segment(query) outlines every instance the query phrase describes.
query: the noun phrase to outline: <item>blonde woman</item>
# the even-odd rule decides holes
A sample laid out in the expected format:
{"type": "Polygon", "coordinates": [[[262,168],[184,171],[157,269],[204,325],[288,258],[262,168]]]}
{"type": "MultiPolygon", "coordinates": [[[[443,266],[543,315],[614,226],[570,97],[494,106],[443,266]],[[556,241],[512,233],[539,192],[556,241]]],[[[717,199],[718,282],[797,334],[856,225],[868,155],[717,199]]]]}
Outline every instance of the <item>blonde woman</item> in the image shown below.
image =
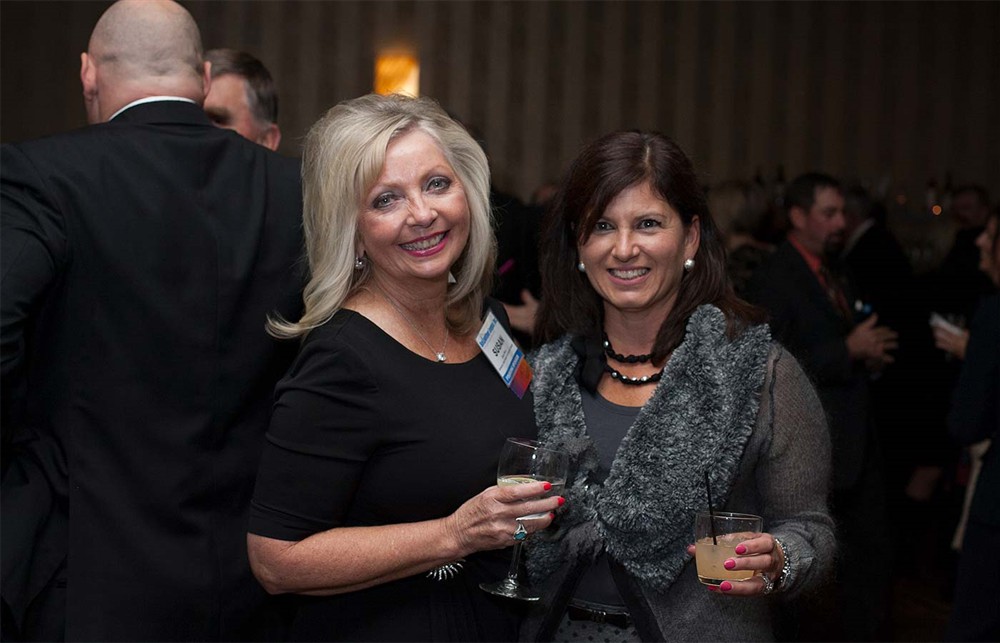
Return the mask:
{"type": "MultiPolygon", "coordinates": [[[[540,497],[547,489],[542,482],[498,489],[494,484],[498,456],[506,437],[534,435],[531,394],[519,399],[503,383],[474,340],[486,309],[503,319],[502,307],[484,298],[491,282],[495,250],[488,205],[489,167],[480,146],[432,100],[370,95],[341,103],[329,111],[308,133],[303,162],[304,222],[311,279],[305,291],[305,313],[299,321],[271,320],[272,333],[303,340],[298,359],[279,386],[253,503],[248,542],[251,568],[268,592],[301,594],[290,635],[293,640],[504,640],[517,636],[514,607],[481,591],[477,584],[502,577],[510,557],[500,550],[512,545],[518,515],[555,510],[561,499],[540,497]]],[[[546,527],[552,518],[524,522],[530,532],[546,527]]]]}

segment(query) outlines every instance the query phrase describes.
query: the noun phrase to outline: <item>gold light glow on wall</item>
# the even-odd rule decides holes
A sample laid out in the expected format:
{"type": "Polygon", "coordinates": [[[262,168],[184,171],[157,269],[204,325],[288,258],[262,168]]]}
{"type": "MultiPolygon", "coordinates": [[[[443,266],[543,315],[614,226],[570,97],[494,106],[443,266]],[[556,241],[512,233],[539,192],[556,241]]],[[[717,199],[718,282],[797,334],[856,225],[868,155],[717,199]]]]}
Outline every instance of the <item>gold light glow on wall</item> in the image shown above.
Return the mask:
{"type": "Polygon", "coordinates": [[[415,56],[409,53],[388,52],[377,55],[375,65],[375,72],[374,91],[379,94],[387,94],[398,93],[413,96],[419,96],[419,62],[415,56]]]}

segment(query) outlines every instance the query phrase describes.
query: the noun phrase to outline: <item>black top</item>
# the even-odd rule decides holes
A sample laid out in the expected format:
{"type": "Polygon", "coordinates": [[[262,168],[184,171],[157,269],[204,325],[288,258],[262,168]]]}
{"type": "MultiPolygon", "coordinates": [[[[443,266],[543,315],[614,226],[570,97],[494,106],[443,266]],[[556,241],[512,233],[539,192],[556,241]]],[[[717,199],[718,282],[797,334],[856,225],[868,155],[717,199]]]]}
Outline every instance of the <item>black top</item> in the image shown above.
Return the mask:
{"type": "Polygon", "coordinates": [[[966,355],[958,383],[954,391],[948,425],[952,436],[965,446],[991,437],[991,447],[984,456],[969,515],[969,519],[1000,527],[1000,293],[995,293],[983,299],[972,321],[966,355]]]}
{"type": "MultiPolygon", "coordinates": [[[[410,351],[361,314],[342,309],[326,324],[310,333],[288,375],[280,382],[252,506],[250,532],[268,537],[296,541],[333,527],[383,525],[440,518],[452,513],[465,501],[495,483],[499,453],[507,437],[535,437],[531,392],[519,400],[505,385],[483,354],[465,363],[435,363],[410,351]]],[[[510,551],[471,555],[461,573],[450,580],[438,581],[419,575],[344,595],[316,598],[302,597],[291,634],[292,640],[511,640],[516,637],[515,605],[479,590],[479,582],[499,580],[505,573],[510,551]]]]}

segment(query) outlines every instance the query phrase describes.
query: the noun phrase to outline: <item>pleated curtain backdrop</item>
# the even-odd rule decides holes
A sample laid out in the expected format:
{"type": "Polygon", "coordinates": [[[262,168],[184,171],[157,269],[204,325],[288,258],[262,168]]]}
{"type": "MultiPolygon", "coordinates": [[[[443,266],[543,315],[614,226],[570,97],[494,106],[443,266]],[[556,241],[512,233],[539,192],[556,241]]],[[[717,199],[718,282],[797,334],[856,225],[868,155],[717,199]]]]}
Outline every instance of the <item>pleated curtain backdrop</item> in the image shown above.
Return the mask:
{"type": "MultiPolygon", "coordinates": [[[[190,1],[184,2],[200,25],[206,48],[226,46],[247,50],[266,62],[279,85],[283,153],[296,156],[308,126],[337,101],[371,91],[375,54],[384,48],[405,47],[420,56],[421,93],[438,99],[446,108],[480,131],[492,160],[496,185],[526,198],[539,183],[556,179],[582,145],[602,133],[621,128],[658,129],[675,138],[693,159],[707,184],[761,173],[770,178],[781,164],[788,178],[811,168],[874,182],[889,178],[895,193],[920,201],[929,179],[942,183],[948,171],[956,182],[979,181],[1000,197],[1000,2],[898,2],[366,1],[190,1]]],[[[10,141],[67,129],[84,124],[78,77],[79,54],[106,2],[27,2],[4,0],[0,5],[3,86],[0,139],[10,141]]]]}

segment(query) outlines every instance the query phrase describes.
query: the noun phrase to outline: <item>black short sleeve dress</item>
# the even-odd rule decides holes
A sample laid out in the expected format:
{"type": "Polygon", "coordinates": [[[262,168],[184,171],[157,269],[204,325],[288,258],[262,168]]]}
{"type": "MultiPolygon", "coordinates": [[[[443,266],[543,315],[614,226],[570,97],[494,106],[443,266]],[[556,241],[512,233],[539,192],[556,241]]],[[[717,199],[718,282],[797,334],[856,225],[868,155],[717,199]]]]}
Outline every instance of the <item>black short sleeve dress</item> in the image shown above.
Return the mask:
{"type": "MultiPolygon", "coordinates": [[[[276,400],[253,499],[249,532],[271,538],[295,541],[334,527],[383,525],[435,519],[451,514],[465,501],[495,483],[498,456],[506,438],[536,436],[530,391],[520,400],[505,385],[483,354],[465,363],[435,363],[414,354],[359,313],[341,309],[329,322],[309,333],[292,368],[276,389],[276,400]]],[[[459,574],[441,581],[421,574],[351,593],[327,597],[298,597],[290,640],[411,641],[515,640],[521,605],[484,593],[477,584],[502,578],[509,560],[510,550],[470,555],[459,574]]]]}

